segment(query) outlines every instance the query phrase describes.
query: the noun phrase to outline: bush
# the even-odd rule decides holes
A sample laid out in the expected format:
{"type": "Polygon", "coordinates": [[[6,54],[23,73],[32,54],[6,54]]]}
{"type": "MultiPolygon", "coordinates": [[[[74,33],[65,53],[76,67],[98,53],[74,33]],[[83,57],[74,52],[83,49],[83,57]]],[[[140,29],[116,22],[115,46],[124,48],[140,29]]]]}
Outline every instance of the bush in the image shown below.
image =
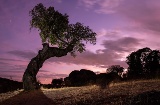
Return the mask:
{"type": "Polygon", "coordinates": [[[97,85],[101,87],[99,88],[105,89],[103,88],[109,87],[109,85],[112,81],[119,80],[120,80],[120,76],[116,73],[115,72],[111,72],[109,73],[101,73],[97,75],[96,82],[97,85]]]}

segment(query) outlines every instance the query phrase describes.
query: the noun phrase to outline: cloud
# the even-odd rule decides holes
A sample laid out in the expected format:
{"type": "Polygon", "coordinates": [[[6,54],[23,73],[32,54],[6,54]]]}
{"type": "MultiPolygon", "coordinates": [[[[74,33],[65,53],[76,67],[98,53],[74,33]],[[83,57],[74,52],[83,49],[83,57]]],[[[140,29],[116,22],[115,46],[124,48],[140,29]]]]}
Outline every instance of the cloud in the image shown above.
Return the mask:
{"type": "Polygon", "coordinates": [[[118,5],[120,6],[116,8],[116,11],[121,14],[125,16],[132,21],[137,28],[145,29],[149,31],[154,31],[159,33],[160,31],[160,11],[159,13],[160,7],[160,1],[158,0],[143,0],[139,1],[135,0],[125,0],[125,1],[120,4],[122,5],[118,5]]]}
{"type": "Polygon", "coordinates": [[[160,7],[160,1],[158,0],[139,0],[141,1],[135,0],[93,0],[79,0],[79,2],[80,6],[84,6],[89,10],[93,11],[97,13],[104,14],[108,14],[115,13],[122,19],[121,17],[125,16],[125,20],[127,17],[127,22],[129,18],[129,22],[127,26],[128,27],[129,25],[132,29],[133,30],[133,28],[137,28],[133,31],[144,31],[150,32],[150,33],[155,35],[159,35],[160,31],[160,11],[159,13],[160,7]],[[132,26],[132,27],[130,26],[131,24],[132,26]],[[153,33],[156,32],[158,33],[153,33]]]}
{"type": "Polygon", "coordinates": [[[19,59],[15,58],[17,59],[11,58],[0,58],[0,77],[9,78],[9,80],[11,76],[14,80],[22,81],[20,80],[22,80],[22,76],[27,66],[28,61],[23,60],[19,59]]]}
{"type": "Polygon", "coordinates": [[[14,51],[9,51],[8,53],[13,55],[27,59],[29,59],[29,60],[37,55],[35,54],[37,53],[35,53],[31,51],[24,51],[16,50],[12,50],[14,51]]]}
{"type": "Polygon", "coordinates": [[[102,37],[104,36],[108,38],[112,38],[116,39],[122,37],[124,35],[120,33],[122,32],[119,30],[115,30],[107,29],[101,28],[103,29],[99,29],[101,30],[97,32],[97,38],[102,37]]]}
{"type": "Polygon", "coordinates": [[[62,3],[62,0],[56,0],[56,2],[61,3],[62,3]]]}
{"type": "MultiPolygon", "coordinates": [[[[25,70],[27,66],[25,65],[19,64],[9,63],[1,62],[0,65],[0,73],[1,71],[5,72],[9,71],[13,72],[17,71],[24,72],[24,70],[25,70]]],[[[17,62],[16,61],[16,63],[17,63],[17,62]]]]}
{"type": "Polygon", "coordinates": [[[99,9],[95,10],[95,12],[105,14],[115,13],[115,11],[116,13],[115,8],[120,5],[120,3],[124,0],[100,0],[102,1],[98,2],[99,6],[99,9]]]}
{"type": "Polygon", "coordinates": [[[50,71],[46,70],[41,70],[43,69],[39,70],[39,72],[46,73],[50,71]]]}
{"type": "Polygon", "coordinates": [[[122,38],[114,40],[104,40],[102,45],[106,48],[104,49],[100,49],[95,52],[97,53],[90,52],[92,51],[87,51],[80,54],[78,54],[76,58],[74,58],[68,55],[63,57],[57,58],[52,58],[47,61],[51,62],[61,63],[59,62],[61,62],[69,64],[85,65],[89,65],[101,67],[105,67],[105,68],[111,65],[118,64],[125,67],[127,66],[125,62],[125,57],[131,52],[136,50],[137,48],[137,46],[139,46],[143,40],[138,39],[130,37],[122,37],[122,38]]]}
{"type": "Polygon", "coordinates": [[[64,78],[68,76],[67,74],[63,74],[53,73],[44,73],[40,72],[37,77],[38,78],[53,78],[51,79],[56,78],[64,78]]]}
{"type": "Polygon", "coordinates": [[[14,61],[26,62],[26,61],[18,59],[13,59],[9,58],[11,59],[7,58],[0,58],[0,61],[8,61],[6,62],[11,61],[16,62],[14,61]]]}
{"type": "Polygon", "coordinates": [[[3,65],[8,65],[8,63],[0,61],[0,66],[3,65]]]}
{"type": "Polygon", "coordinates": [[[127,52],[135,50],[135,46],[141,45],[140,44],[140,42],[144,40],[137,39],[132,37],[124,37],[122,38],[121,38],[117,40],[105,40],[102,45],[106,47],[105,48],[109,49],[113,51],[122,52],[127,52]]]}
{"type": "MultiPolygon", "coordinates": [[[[49,62],[54,63],[60,63],[58,64],[64,63],[69,64],[84,65],[88,65],[95,66],[103,68],[103,67],[107,68],[108,66],[116,64],[120,64],[120,65],[125,67],[127,66],[125,62],[125,57],[130,53],[133,51],[137,50],[137,46],[142,45],[140,44],[144,41],[143,40],[134,38],[132,37],[119,37],[112,40],[104,40],[102,43],[102,47],[103,45],[104,49],[98,49],[95,53],[88,50],[82,53],[77,53],[77,55],[75,58],[71,56],[68,54],[67,56],[59,57],[54,57],[47,60],[48,64],[49,62]]],[[[36,55],[35,54],[34,52],[26,51],[19,51],[15,50],[17,51],[11,51],[8,53],[18,56],[29,59],[36,55]]]]}
{"type": "Polygon", "coordinates": [[[91,0],[79,0],[79,4],[82,5],[83,5],[88,9],[93,9],[96,13],[107,14],[115,13],[115,11],[116,13],[115,8],[120,5],[120,3],[124,0],[93,0],[95,1],[91,0]]]}
{"type": "Polygon", "coordinates": [[[22,80],[22,78],[24,71],[26,68],[26,66],[25,65],[21,65],[7,64],[3,64],[5,65],[0,65],[0,77],[8,78],[11,79],[11,78],[15,80],[20,81],[22,80]]]}
{"type": "Polygon", "coordinates": [[[93,0],[95,1],[91,0],[79,0],[79,4],[82,5],[83,5],[88,8],[93,8],[94,5],[98,3],[97,2],[100,0],[93,0]]]}

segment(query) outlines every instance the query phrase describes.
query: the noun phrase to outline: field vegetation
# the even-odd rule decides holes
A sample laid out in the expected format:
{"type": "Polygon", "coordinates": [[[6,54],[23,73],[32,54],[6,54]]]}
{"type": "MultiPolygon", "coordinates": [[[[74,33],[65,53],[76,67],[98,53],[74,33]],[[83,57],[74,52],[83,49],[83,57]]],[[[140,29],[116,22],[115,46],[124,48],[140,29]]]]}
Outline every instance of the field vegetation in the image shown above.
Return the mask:
{"type": "Polygon", "coordinates": [[[110,88],[102,89],[95,85],[78,87],[68,87],[56,89],[46,89],[42,88],[39,90],[37,90],[29,92],[23,92],[22,90],[6,93],[1,93],[0,96],[0,105],[51,105],[100,105],[160,105],[160,80],[158,79],[156,79],[151,80],[141,80],[129,81],[118,83],[111,83],[109,87],[110,88]]]}

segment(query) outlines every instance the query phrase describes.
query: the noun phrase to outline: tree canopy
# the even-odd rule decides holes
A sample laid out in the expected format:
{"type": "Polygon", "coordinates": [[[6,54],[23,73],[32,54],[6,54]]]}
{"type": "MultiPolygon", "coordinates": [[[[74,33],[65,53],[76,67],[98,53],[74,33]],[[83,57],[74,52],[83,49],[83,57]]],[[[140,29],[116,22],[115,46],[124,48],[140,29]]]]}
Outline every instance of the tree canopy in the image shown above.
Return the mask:
{"type": "Polygon", "coordinates": [[[155,76],[160,74],[157,72],[160,72],[160,51],[156,50],[153,50],[153,51],[149,53],[146,60],[145,67],[152,76],[155,76]]]}
{"type": "Polygon", "coordinates": [[[68,80],[69,80],[71,84],[69,85],[74,86],[81,86],[85,85],[92,84],[96,81],[96,75],[93,71],[84,69],[79,70],[81,71],[76,70],[72,71],[69,75],[68,80]]]}
{"type": "Polygon", "coordinates": [[[127,61],[126,62],[129,66],[129,73],[133,75],[139,75],[143,74],[145,65],[146,58],[147,56],[151,51],[151,49],[147,47],[146,48],[140,49],[136,51],[131,53],[131,54],[127,56],[127,61]]]}
{"type": "Polygon", "coordinates": [[[107,72],[112,72],[119,73],[123,72],[124,68],[119,65],[112,65],[111,67],[110,65],[106,71],[107,72]]]}
{"type": "Polygon", "coordinates": [[[152,77],[156,77],[155,76],[160,74],[160,52],[157,50],[151,50],[150,48],[146,47],[147,48],[143,48],[131,53],[128,57],[127,55],[127,61],[126,61],[129,66],[128,68],[129,70],[129,75],[135,76],[136,78],[136,76],[141,77],[139,76],[144,77],[142,76],[146,77],[147,75],[147,78],[150,77],[148,78],[152,77]]]}
{"type": "Polygon", "coordinates": [[[54,9],[54,7],[47,7],[49,8],[44,7],[42,3],[41,3],[39,4],[38,4],[29,12],[31,17],[31,21],[30,22],[31,28],[37,28],[39,32],[40,30],[40,35],[42,42],[43,47],[42,49],[38,51],[38,53],[36,57],[32,58],[25,71],[23,77],[23,84],[24,90],[33,90],[39,88],[38,85],[37,81],[36,76],[39,70],[43,65],[44,61],[52,57],[59,57],[66,56],[69,52],[73,56],[75,56],[75,52],[81,52],[85,51],[85,44],[88,42],[92,44],[96,44],[96,33],[91,30],[88,26],[84,26],[83,24],[78,22],[74,24],[69,24],[68,15],[66,14],[62,14],[54,9]]]}
{"type": "Polygon", "coordinates": [[[38,4],[30,11],[31,20],[30,22],[31,28],[38,28],[38,29],[40,32],[40,36],[42,40],[42,43],[49,43],[53,46],[55,46],[59,48],[65,48],[69,46],[67,45],[74,44],[74,48],[73,49],[70,53],[74,56],[76,51],[81,53],[81,52],[85,51],[85,46],[84,42],[94,44],[96,43],[96,33],[91,30],[88,26],[84,26],[83,24],[78,22],[74,24],[69,24],[68,15],[66,14],[62,14],[55,10],[54,7],[47,7],[49,8],[44,7],[42,3],[38,4]]]}

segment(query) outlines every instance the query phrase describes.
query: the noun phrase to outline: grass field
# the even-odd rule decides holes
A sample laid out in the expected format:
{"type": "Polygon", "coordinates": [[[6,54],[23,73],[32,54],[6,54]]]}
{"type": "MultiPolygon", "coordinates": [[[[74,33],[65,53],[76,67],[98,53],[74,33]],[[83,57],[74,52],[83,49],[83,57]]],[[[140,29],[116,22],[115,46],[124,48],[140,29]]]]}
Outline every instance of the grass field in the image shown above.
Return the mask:
{"type": "Polygon", "coordinates": [[[24,92],[21,90],[13,92],[0,94],[0,105],[160,105],[160,80],[138,80],[136,81],[125,82],[110,84],[110,85],[108,89],[101,89],[97,86],[95,85],[91,86],[77,87],[69,87],[57,89],[44,89],[42,88],[41,90],[28,92],[24,92]]]}

